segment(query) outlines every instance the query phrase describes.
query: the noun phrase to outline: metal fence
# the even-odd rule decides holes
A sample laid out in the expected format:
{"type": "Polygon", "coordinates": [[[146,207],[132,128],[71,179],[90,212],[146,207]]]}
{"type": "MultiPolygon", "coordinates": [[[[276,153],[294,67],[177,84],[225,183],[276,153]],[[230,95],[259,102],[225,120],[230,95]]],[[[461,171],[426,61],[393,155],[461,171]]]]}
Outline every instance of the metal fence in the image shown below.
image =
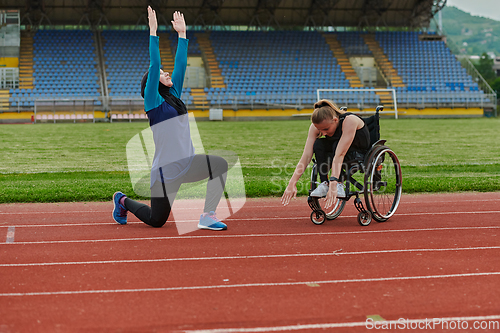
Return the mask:
{"type": "Polygon", "coordinates": [[[4,68],[0,68],[0,89],[14,89],[18,87],[19,85],[19,68],[6,67],[4,68]]]}
{"type": "Polygon", "coordinates": [[[67,98],[63,99],[38,99],[34,101],[33,106],[34,117],[33,121],[36,123],[38,121],[53,121],[54,123],[57,121],[66,121],[75,122],[81,120],[87,120],[95,122],[95,111],[100,109],[100,105],[102,105],[102,101],[91,98],[76,98],[72,99],[67,98]]]}
{"type": "MultiPolygon", "coordinates": [[[[24,97],[11,98],[9,111],[20,112],[26,111],[37,112],[51,112],[66,111],[75,112],[80,111],[84,112],[98,110],[106,113],[121,112],[135,112],[144,110],[143,98],[131,97],[85,98],[75,97],[55,99],[42,98],[32,99],[24,97]]],[[[259,109],[312,109],[318,97],[314,94],[263,94],[249,95],[224,93],[226,94],[213,95],[206,100],[201,100],[194,103],[190,100],[185,99],[188,110],[208,110],[212,108],[218,108],[235,110],[246,109],[254,110],[259,109]]],[[[464,94],[428,93],[422,92],[416,93],[408,92],[396,94],[396,103],[399,108],[487,108],[496,109],[496,94],[464,94]]],[[[366,93],[366,96],[362,94],[351,95],[346,92],[332,92],[331,95],[322,95],[322,98],[330,99],[340,106],[345,106],[351,109],[372,110],[383,102],[366,93]]]]}

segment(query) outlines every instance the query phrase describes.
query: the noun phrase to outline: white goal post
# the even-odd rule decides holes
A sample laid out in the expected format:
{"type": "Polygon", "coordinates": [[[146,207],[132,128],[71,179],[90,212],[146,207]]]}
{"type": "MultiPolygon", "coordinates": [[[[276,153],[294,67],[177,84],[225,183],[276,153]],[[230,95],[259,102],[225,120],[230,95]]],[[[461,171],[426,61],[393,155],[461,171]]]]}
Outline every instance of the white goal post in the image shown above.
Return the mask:
{"type": "MultiPolygon", "coordinates": [[[[358,98],[362,92],[391,92],[394,106],[394,110],[388,111],[383,111],[379,113],[391,114],[395,114],[395,119],[398,119],[398,114],[396,94],[396,89],[369,88],[359,89],[350,89],[316,89],[317,93],[317,100],[323,99],[327,99],[331,100],[336,103],[340,107],[344,105],[341,105],[342,100],[347,98],[343,96],[342,92],[346,93],[353,92],[357,95],[352,96],[358,98]],[[324,96],[326,92],[331,92],[333,96],[331,97],[321,97],[321,93],[324,96]]],[[[365,107],[369,107],[375,109],[377,105],[373,103],[361,103],[365,107]]],[[[358,113],[374,113],[375,111],[361,111],[358,113]]],[[[361,94],[362,100],[365,98],[361,94]]],[[[356,103],[357,107],[360,103],[356,103]]],[[[382,105],[379,102],[378,105],[382,105]]],[[[366,98],[368,100],[370,99],[366,98]]]]}

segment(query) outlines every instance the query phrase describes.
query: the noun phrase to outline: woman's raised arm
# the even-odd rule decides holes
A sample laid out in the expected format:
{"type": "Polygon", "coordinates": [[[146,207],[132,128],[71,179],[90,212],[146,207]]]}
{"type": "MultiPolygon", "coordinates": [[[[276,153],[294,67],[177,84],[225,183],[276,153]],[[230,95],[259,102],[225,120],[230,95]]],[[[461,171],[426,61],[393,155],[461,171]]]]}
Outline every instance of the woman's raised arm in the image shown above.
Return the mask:
{"type": "Polygon", "coordinates": [[[172,25],[175,31],[177,31],[179,38],[186,38],[186,26],[183,13],[176,11],[175,13],[174,11],[172,25]]]}
{"type": "Polygon", "coordinates": [[[157,23],[156,12],[150,7],[152,6],[148,6],[148,16],[150,31],[150,35],[152,36],[156,36],[157,27],[157,23]]]}

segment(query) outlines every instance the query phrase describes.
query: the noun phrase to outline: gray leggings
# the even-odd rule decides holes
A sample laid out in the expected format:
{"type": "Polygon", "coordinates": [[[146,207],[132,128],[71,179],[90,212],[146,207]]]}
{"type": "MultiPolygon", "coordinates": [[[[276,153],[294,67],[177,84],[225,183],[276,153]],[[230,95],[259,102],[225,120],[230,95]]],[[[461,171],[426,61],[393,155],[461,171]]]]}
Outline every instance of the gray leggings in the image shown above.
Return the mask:
{"type": "Polygon", "coordinates": [[[218,156],[208,155],[195,155],[188,171],[176,181],[164,184],[156,181],[151,189],[151,207],[128,198],[125,199],[125,208],[146,224],[155,227],[162,227],[166,222],[171,212],[171,207],[178,191],[182,183],[196,182],[205,179],[209,178],[207,185],[207,192],[205,202],[204,212],[215,211],[223,193],[228,169],[228,162],[223,158],[218,156]],[[170,196],[172,202],[168,201],[170,196]]]}

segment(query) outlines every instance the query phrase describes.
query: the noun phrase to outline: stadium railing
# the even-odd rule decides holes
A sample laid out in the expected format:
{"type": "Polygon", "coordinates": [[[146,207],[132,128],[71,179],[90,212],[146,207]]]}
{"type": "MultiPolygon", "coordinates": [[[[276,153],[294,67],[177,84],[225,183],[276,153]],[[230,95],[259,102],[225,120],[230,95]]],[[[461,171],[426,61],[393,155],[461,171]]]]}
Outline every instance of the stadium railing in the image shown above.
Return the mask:
{"type": "Polygon", "coordinates": [[[470,76],[477,82],[481,90],[491,95],[496,95],[495,91],[491,88],[491,87],[484,79],[480,74],[467,56],[457,56],[457,58],[470,76]]]}
{"type": "Polygon", "coordinates": [[[102,102],[93,98],[74,98],[56,99],[49,98],[45,99],[37,99],[33,102],[34,122],[42,120],[47,121],[70,121],[74,122],[82,120],[95,122],[95,113],[99,108],[98,106],[102,104],[102,102]]]}
{"type": "MultiPolygon", "coordinates": [[[[24,97],[9,97],[10,104],[9,111],[14,112],[29,111],[33,112],[48,111],[52,112],[65,111],[86,111],[90,109],[106,112],[120,111],[129,111],[133,112],[143,110],[143,98],[122,96],[118,97],[98,98],[73,97],[61,98],[41,98],[31,99],[24,97]],[[109,110],[103,107],[108,101],[109,110]]],[[[188,109],[195,110],[207,110],[211,108],[222,108],[236,111],[240,109],[295,109],[299,110],[311,108],[316,101],[314,94],[271,94],[245,95],[227,93],[223,95],[213,96],[204,103],[196,105],[189,100],[187,104],[188,109]]],[[[471,108],[475,107],[496,109],[496,94],[487,94],[475,95],[419,92],[397,95],[397,103],[400,108],[471,108]]],[[[345,96],[333,99],[337,104],[361,110],[374,108],[381,102],[371,96],[366,97],[360,96],[354,98],[345,96]]]]}
{"type": "Polygon", "coordinates": [[[0,68],[0,89],[4,89],[15,88],[19,86],[19,68],[5,67],[7,68],[0,68]]]}

